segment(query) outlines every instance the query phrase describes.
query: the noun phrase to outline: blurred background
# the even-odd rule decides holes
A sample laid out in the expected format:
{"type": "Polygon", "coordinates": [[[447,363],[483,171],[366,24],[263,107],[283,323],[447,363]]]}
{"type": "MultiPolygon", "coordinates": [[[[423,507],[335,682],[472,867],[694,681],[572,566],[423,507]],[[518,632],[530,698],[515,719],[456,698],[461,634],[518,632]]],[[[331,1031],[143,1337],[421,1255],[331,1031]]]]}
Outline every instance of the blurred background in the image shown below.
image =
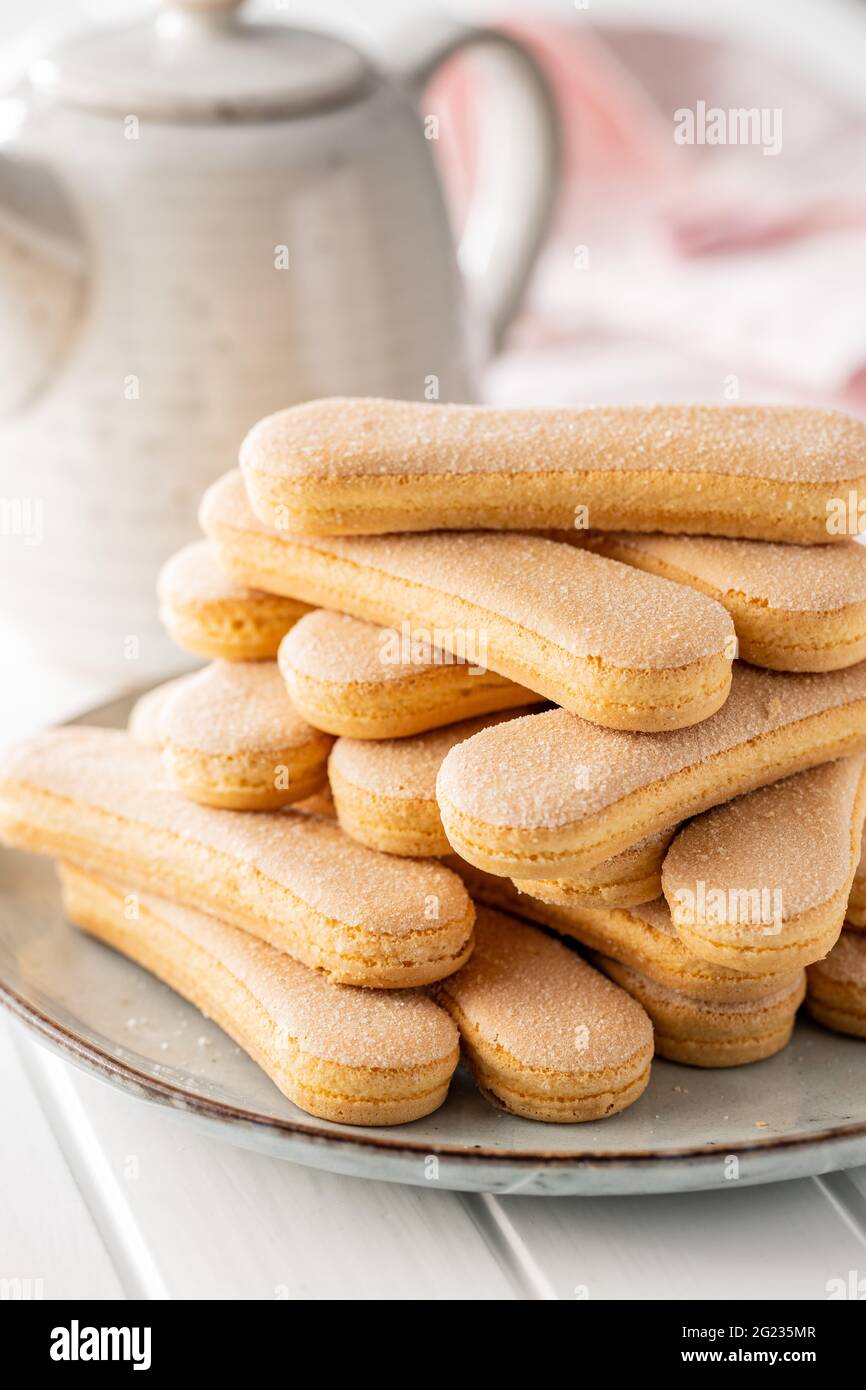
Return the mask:
{"type": "Polygon", "coordinates": [[[534,404],[648,401],[807,401],[866,414],[866,5],[859,0],[658,0],[571,0],[443,5],[420,0],[263,0],[238,8],[229,1],[5,0],[0,16],[0,547],[4,577],[0,635],[12,659],[4,693],[6,734],[155,678],[177,663],[157,621],[153,582],[160,562],[196,532],[195,505],[206,483],[234,464],[242,434],[261,414],[318,394],[362,394],[534,404]]]}

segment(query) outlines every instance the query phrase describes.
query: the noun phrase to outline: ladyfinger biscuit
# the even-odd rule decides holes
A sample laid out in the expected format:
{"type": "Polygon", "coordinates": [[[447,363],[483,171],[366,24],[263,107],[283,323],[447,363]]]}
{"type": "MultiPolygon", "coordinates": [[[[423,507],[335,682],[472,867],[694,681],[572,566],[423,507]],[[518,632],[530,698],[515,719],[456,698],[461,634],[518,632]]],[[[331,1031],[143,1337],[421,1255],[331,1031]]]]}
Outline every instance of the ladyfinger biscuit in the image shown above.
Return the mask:
{"type": "Polygon", "coordinates": [[[515,886],[523,893],[535,896],[548,903],[562,906],[609,907],[625,907],[651,902],[661,895],[661,871],[663,861],[676,829],[668,828],[645,837],[619,854],[584,871],[581,875],[565,879],[515,879],[515,886]]]}
{"type": "Polygon", "coordinates": [[[169,698],[175,690],[182,688],[189,679],[189,675],[183,675],[164,682],[141,695],[133,705],[128,718],[127,730],[133,741],[141,747],[159,750],[163,745],[163,736],[161,728],[162,712],[169,698]]]}
{"type": "Polygon", "coordinates": [[[854,875],[846,913],[846,927],[855,930],[866,928],[866,831],[861,840],[860,858],[854,875]]]}
{"type": "Polygon", "coordinates": [[[842,928],[866,815],[866,757],[860,754],[802,772],[721,805],[692,820],[675,838],[662,866],[662,885],[676,929],[690,951],[736,970],[744,962],[753,973],[804,966],[825,956],[833,947],[842,928]]]}
{"type": "Polygon", "coordinates": [[[651,833],[794,772],[866,749],[866,664],[826,674],[777,674],[737,663],[730,698],[717,714],[690,729],[639,735],[600,728],[557,709],[481,731],[446,754],[437,781],[437,798],[446,835],[456,852],[482,869],[520,879],[569,877],[617,854],[651,833]]]}
{"type": "MultiPolygon", "coordinates": [[[[165,740],[161,722],[163,708],[175,690],[182,687],[191,677],[183,676],[168,681],[147,692],[136,701],[129,715],[127,730],[133,740],[142,747],[158,750],[162,750],[165,740]]],[[[292,803],[293,809],[336,819],[336,811],[329,785],[325,782],[320,789],[310,795],[292,803]]]]}
{"type": "Polygon", "coordinates": [[[866,1038],[866,934],[845,930],[827,957],[808,967],[807,1009],[816,1021],[836,1031],[866,1038]]]}
{"type": "Polygon", "coordinates": [[[772,975],[735,971],[693,955],[680,939],[672,924],[665,898],[627,908],[562,907],[520,892],[511,881],[476,869],[453,855],[444,861],[460,874],[475,902],[495,907],[538,923],[602,955],[612,957],[674,991],[711,1003],[751,1001],[765,996],[768,991],[785,989],[796,982],[798,971],[785,971],[772,975]]]}
{"type": "MultiPolygon", "coordinates": [[[[345,832],[370,847],[394,854],[450,856],[450,847],[444,832],[435,795],[436,774],[446,753],[457,743],[490,724],[523,714],[517,711],[471,720],[413,737],[376,741],[337,740],[329,761],[329,776],[340,823],[345,832]]],[[[661,864],[675,831],[667,830],[650,837],[621,854],[586,871],[584,877],[561,881],[522,881],[517,885],[552,902],[589,906],[624,905],[657,899],[661,892],[661,864]]],[[[461,872],[459,856],[453,856],[455,871],[461,872]]]]}
{"type": "Polygon", "coordinates": [[[335,742],[328,765],[328,774],[339,822],[346,834],[372,848],[397,855],[438,856],[451,853],[442,825],[435,793],[437,772],[445,755],[453,746],[489,725],[512,717],[507,713],[465,721],[408,738],[372,741],[340,738],[335,742]]]}
{"type": "Polygon", "coordinates": [[[476,948],[468,965],[435,990],[435,997],[451,1015],[459,1029],[463,1051],[483,1094],[504,1109],[527,1118],[566,1123],[604,1118],[626,1108],[640,1096],[648,1083],[653,1052],[652,1027],[644,1009],[563,945],[518,919],[487,909],[478,910],[476,948]]]}
{"type": "Polygon", "coordinates": [[[738,1066],[762,1060],[776,1054],[790,1042],[797,1010],[805,995],[805,972],[801,969],[793,983],[754,1000],[734,1002],[708,1002],[668,988],[611,958],[595,955],[593,962],[643,1006],[653,1023],[656,1053],[679,1063],[711,1068],[738,1066]]]}
{"type": "Polygon", "coordinates": [[[336,809],[330,787],[327,783],[320,790],[308,797],[292,805],[293,811],[314,815],[328,819],[336,820],[336,809]]]}
{"type": "Polygon", "coordinates": [[[292,705],[275,662],[234,663],[218,661],[173,686],[162,705],[159,721],[163,764],[176,791],[200,804],[238,810],[271,810],[304,799],[321,789],[327,778],[327,760],[333,739],[305,722],[292,705]]]}
{"type": "Polygon", "coordinates": [[[724,605],[735,623],[740,658],[757,665],[783,671],[828,671],[853,665],[866,658],[866,548],[852,541],[795,548],[785,544],[713,537],[592,533],[583,542],[595,552],[694,588],[724,605]]]}
{"type": "Polygon", "coordinates": [[[462,882],[440,864],[382,856],[353,842],[329,821],[287,810],[256,815],[203,807],[162,786],[159,754],[135,746],[124,732],[75,725],[41,734],[7,753],[0,774],[0,835],[9,844],[62,858],[218,917],[265,940],[339,983],[390,988],[428,983],[460,967],[472,949],[473,907],[462,882]]]}
{"type": "Polygon", "coordinates": [[[537,409],[511,409],[356,399],[313,401],[265,418],[253,428],[241,448],[241,465],[252,505],[263,521],[294,533],[329,535],[452,528],[569,529],[579,514],[595,529],[679,532],[809,543],[829,541],[828,516],[850,497],[856,518],[859,498],[866,498],[866,426],[840,412],[803,407],[678,405],[537,409]]]}
{"type": "Polygon", "coordinates": [[[676,729],[709,717],[728,697],[734,642],[733,624],[722,606],[692,590],[543,537],[489,532],[470,535],[455,532],[381,537],[301,538],[267,530],[244,505],[241,478],[230,473],[208,490],[202,503],[201,524],[217,545],[224,564],[238,579],[395,628],[420,628],[438,646],[489,668],[601,725],[638,730],[676,729]]]}
{"type": "Polygon", "coordinates": [[[135,893],[136,915],[126,912],[131,890],[125,885],[70,865],[59,866],[65,910],[72,922],[146,968],[213,1019],[266,1073],[286,1097],[306,1113],[339,1123],[363,1125],[401,1124],[431,1113],[444,1101],[459,1054],[457,1029],[446,1013],[421,992],[362,990],[336,985],[265,942],[211,916],[150,895],[135,893]]]}
{"type": "Polygon", "coordinates": [[[157,578],[161,618],[172,639],[185,650],[204,657],[240,661],[275,657],[282,638],[297,619],[308,610],[308,605],[291,598],[262,592],[237,583],[224,570],[213,546],[204,540],[186,546],[167,561],[157,578]]]}
{"type": "Polygon", "coordinates": [[[292,703],[309,723],[329,733],[359,739],[389,739],[417,734],[481,714],[542,701],[542,697],[487,669],[456,659],[451,653],[342,613],[319,609],[303,616],[282,641],[277,657],[292,703]]]}

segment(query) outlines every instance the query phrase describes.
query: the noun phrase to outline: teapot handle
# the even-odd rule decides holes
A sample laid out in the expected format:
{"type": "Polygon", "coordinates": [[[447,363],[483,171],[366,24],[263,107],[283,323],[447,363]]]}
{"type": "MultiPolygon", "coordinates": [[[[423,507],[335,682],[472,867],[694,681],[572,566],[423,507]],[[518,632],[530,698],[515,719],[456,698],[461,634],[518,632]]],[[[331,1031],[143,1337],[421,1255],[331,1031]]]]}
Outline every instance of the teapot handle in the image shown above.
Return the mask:
{"type": "Polygon", "coordinates": [[[478,180],[458,249],[458,261],[466,282],[470,303],[482,323],[487,325],[493,350],[498,350],[519,305],[547,230],[555,196],[560,153],[559,124],[552,95],[536,61],[525,48],[502,31],[456,27],[450,22],[445,35],[415,34],[415,47],[423,46],[410,69],[411,80],[420,93],[441,65],[463,49],[476,48],[488,56],[495,75],[479,124],[478,143],[478,180]]]}

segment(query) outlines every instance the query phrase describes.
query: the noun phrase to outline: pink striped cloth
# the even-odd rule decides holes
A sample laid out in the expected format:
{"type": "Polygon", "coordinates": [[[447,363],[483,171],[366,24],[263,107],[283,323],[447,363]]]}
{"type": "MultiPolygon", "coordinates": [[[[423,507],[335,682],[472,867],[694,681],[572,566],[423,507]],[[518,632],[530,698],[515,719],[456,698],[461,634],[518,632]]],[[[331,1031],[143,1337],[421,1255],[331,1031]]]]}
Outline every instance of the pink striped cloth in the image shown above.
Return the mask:
{"type": "MultiPolygon", "coordinates": [[[[806,400],[866,411],[866,121],[812,76],[786,69],[767,53],[711,39],[651,30],[587,28],[585,15],[572,25],[534,23],[510,27],[538,56],[554,89],[565,132],[563,179],[555,225],[508,350],[490,369],[485,390],[491,399],[579,401],[598,399],[753,399],[806,400]],[[754,143],[709,144],[714,111],[763,111],[765,140],[754,143]],[[674,135],[691,111],[707,143],[678,143],[674,135]]],[[[458,218],[472,185],[473,76],[470,64],[454,64],[439,80],[430,97],[442,117],[444,169],[458,218]]]]}

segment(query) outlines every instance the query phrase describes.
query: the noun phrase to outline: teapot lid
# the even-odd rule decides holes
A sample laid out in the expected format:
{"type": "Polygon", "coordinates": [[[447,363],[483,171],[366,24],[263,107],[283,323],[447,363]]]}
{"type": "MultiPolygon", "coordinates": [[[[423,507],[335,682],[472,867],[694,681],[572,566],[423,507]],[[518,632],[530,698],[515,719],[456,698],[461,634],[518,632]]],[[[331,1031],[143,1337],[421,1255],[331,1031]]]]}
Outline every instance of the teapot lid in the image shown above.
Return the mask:
{"type": "Polygon", "coordinates": [[[300,114],[350,101],[368,80],[372,69],[355,47],[329,34],[295,29],[286,25],[243,22],[235,13],[244,0],[162,0],[154,18],[122,27],[82,30],[30,66],[31,84],[64,102],[91,109],[175,121],[249,120],[300,114]]]}

